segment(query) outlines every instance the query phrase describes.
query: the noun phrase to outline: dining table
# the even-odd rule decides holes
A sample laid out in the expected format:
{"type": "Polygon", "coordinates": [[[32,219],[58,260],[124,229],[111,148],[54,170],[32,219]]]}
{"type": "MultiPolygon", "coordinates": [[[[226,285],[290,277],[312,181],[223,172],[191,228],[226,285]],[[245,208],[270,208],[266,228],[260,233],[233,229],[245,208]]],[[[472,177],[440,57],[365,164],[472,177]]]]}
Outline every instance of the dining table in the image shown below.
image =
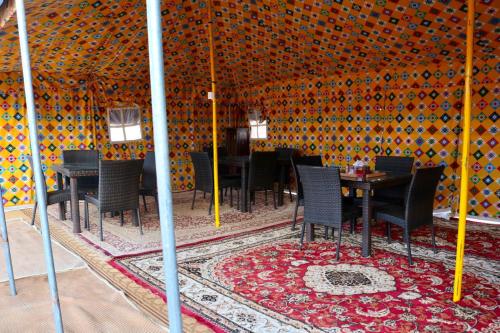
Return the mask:
{"type": "MultiPolygon", "coordinates": [[[[369,177],[357,176],[349,174],[341,173],[341,186],[344,187],[349,188],[349,197],[355,197],[357,190],[361,190],[363,194],[362,195],[361,205],[362,209],[362,257],[371,257],[371,221],[373,204],[372,191],[377,189],[408,185],[413,175],[409,173],[395,173],[385,172],[375,177],[369,177]]],[[[310,241],[314,240],[314,227],[310,224],[306,224],[306,240],[310,241]]]]}
{"type": "MultiPolygon", "coordinates": [[[[75,163],[71,164],[65,163],[67,164],[54,164],[51,166],[52,170],[56,172],[58,189],[62,190],[64,188],[63,177],[68,177],[70,181],[71,207],[72,215],[73,233],[81,233],[80,215],[79,208],[78,183],[78,178],[88,176],[98,176],[99,172],[98,166],[94,164],[84,163],[75,163]]],[[[61,202],[59,205],[59,218],[64,220],[65,203],[61,202]]]]}

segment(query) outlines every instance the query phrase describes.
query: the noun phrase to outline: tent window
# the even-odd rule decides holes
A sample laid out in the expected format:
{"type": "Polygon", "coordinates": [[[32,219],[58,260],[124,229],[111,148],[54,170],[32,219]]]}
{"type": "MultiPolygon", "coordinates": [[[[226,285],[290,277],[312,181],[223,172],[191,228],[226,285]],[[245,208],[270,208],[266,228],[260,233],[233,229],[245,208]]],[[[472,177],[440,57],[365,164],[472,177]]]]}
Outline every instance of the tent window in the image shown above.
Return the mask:
{"type": "Polygon", "coordinates": [[[260,116],[258,112],[250,112],[249,115],[250,137],[250,139],[267,139],[267,120],[265,119],[261,119],[260,116]]]}
{"type": "Polygon", "coordinates": [[[110,141],[114,143],[140,140],[143,139],[141,125],[141,113],[139,107],[125,107],[121,108],[108,108],[108,121],[110,141]]]}

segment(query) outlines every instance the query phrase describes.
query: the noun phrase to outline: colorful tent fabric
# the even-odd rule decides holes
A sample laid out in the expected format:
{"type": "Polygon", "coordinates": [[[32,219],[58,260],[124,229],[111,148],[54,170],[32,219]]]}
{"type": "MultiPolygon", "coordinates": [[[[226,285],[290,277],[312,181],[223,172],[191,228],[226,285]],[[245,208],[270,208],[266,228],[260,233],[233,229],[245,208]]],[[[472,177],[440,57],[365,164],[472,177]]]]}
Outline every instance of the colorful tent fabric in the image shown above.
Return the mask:
{"type": "MultiPolygon", "coordinates": [[[[413,155],[420,165],[444,163],[447,167],[436,201],[436,207],[446,207],[456,202],[459,170],[458,155],[465,47],[465,23],[466,7],[462,1],[353,1],[331,0],[245,1],[213,0],[217,82],[222,88],[220,128],[246,123],[245,114],[249,105],[263,102],[269,122],[268,140],[252,142],[253,149],[270,149],[282,145],[296,146],[308,153],[322,153],[327,164],[344,164],[356,158],[372,159],[379,154],[413,155]]],[[[50,1],[28,0],[26,6],[32,59],[46,166],[60,159],[62,149],[70,147],[97,147],[105,158],[128,158],[143,155],[152,145],[145,1],[50,1]],[[114,145],[108,142],[105,107],[119,99],[142,105],[146,138],[141,143],[114,145]]],[[[211,142],[210,108],[205,94],[209,90],[208,23],[207,1],[163,1],[165,60],[173,181],[175,191],[193,187],[192,170],[187,152],[211,142]]],[[[479,1],[476,6],[474,101],[469,214],[499,218],[500,174],[498,153],[497,128],[499,97],[499,3],[492,1],[479,1]]],[[[29,202],[31,188],[23,158],[29,151],[24,116],[16,22],[12,16],[0,30],[0,123],[2,142],[0,153],[5,201],[12,203],[29,202]]]]}

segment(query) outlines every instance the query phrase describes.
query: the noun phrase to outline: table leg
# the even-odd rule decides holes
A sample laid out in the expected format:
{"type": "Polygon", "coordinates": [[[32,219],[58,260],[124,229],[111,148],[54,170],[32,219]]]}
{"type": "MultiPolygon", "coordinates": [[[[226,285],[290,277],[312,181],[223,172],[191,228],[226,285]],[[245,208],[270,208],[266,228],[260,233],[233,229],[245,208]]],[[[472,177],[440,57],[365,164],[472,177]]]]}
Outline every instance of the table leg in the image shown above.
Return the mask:
{"type": "Polygon", "coordinates": [[[284,197],[284,189],[285,175],[285,171],[286,167],[283,165],[281,165],[280,168],[279,180],[278,185],[278,197],[277,204],[278,206],[282,206],[283,205],[284,197]]]}
{"type": "Polygon", "coordinates": [[[310,242],[314,241],[314,236],[315,238],[314,231],[314,225],[309,223],[307,223],[306,226],[306,231],[305,229],[306,237],[306,242],[310,242]]]}
{"type": "Polygon", "coordinates": [[[70,180],[71,203],[72,214],[73,228],[73,233],[81,233],[80,219],[79,208],[78,187],[77,181],[77,177],[71,177],[70,180]]]}
{"type": "Polygon", "coordinates": [[[369,189],[363,189],[363,202],[362,206],[363,216],[363,220],[362,243],[362,257],[370,257],[371,253],[371,232],[370,228],[371,214],[371,197],[369,189]]]}
{"type": "Polygon", "coordinates": [[[248,211],[247,202],[247,197],[246,170],[246,163],[243,162],[241,166],[241,185],[240,206],[240,211],[242,212],[246,212],[248,211]]]}
{"type": "MultiPolygon", "coordinates": [[[[60,220],[64,220],[66,219],[65,216],[66,204],[65,202],[61,202],[57,205],[59,205],[59,218],[60,220]]],[[[64,187],[63,182],[63,177],[61,173],[57,172],[56,174],[57,184],[58,190],[63,190],[64,187]]]]}

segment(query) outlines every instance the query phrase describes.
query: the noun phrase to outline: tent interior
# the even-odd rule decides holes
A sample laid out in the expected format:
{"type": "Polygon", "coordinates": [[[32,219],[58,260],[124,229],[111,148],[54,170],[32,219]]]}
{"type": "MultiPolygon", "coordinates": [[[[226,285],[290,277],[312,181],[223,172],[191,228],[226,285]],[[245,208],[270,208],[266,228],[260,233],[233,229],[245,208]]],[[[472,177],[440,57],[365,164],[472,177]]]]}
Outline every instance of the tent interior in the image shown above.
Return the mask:
{"type": "MultiPolygon", "coordinates": [[[[208,26],[208,10],[212,9],[218,106],[217,115],[218,142],[223,146],[226,142],[225,128],[249,127],[249,114],[256,111],[267,123],[265,138],[250,140],[250,151],[271,151],[278,147],[296,148],[306,155],[321,155],[325,166],[347,166],[360,159],[371,165],[378,155],[414,157],[416,167],[445,165],[435,197],[434,209],[457,211],[459,195],[467,5],[463,1],[449,0],[412,1],[408,0],[371,1],[349,0],[259,0],[245,1],[223,0],[162,1],[163,44],[172,192],[184,192],[194,189],[194,171],[189,153],[208,147],[212,144],[212,105],[207,95],[211,90],[208,26]]],[[[85,1],[25,0],[25,4],[42,163],[49,187],[56,189],[56,176],[50,165],[61,162],[63,150],[97,149],[106,160],[141,159],[154,149],[149,70],[146,0],[93,0],[85,1]],[[116,143],[110,141],[108,109],[117,106],[139,106],[141,113],[142,139],[136,141],[116,143]]],[[[472,97],[468,215],[495,222],[500,220],[500,152],[497,132],[500,84],[500,53],[499,1],[475,1],[472,97]]],[[[34,196],[34,185],[26,156],[31,154],[14,1],[6,0],[0,6],[0,171],[3,203],[5,207],[32,205],[34,196]]]]}

